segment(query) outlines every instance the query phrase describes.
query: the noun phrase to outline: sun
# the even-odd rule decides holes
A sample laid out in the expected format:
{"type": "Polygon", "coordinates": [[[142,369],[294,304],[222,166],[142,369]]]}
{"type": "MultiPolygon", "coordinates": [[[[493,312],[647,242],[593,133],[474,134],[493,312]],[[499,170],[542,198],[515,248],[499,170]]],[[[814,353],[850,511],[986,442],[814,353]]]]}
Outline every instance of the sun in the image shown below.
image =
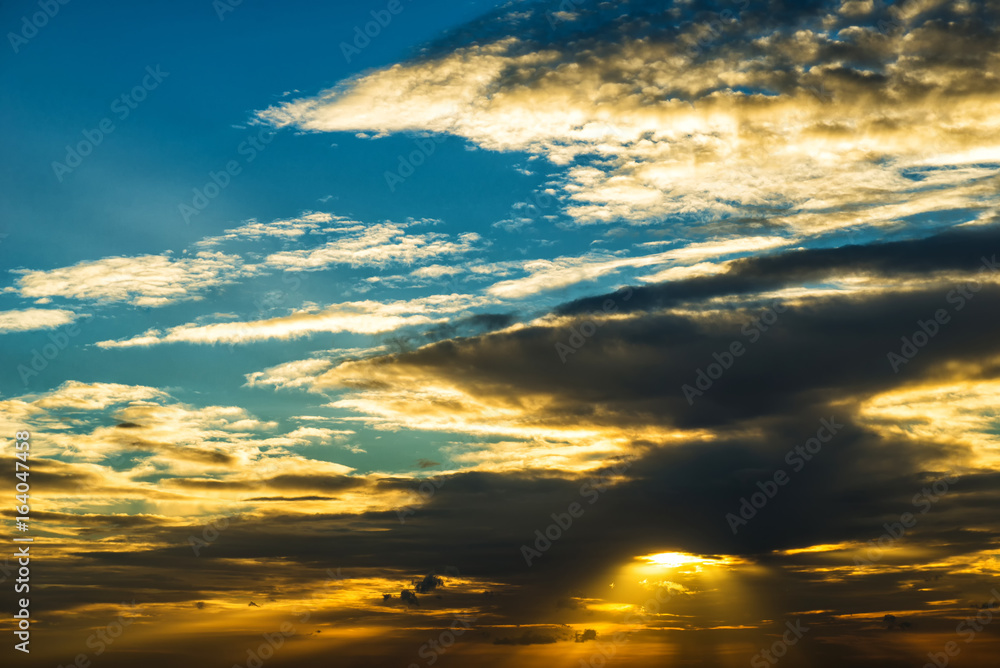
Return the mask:
{"type": "Polygon", "coordinates": [[[638,560],[650,566],[654,566],[663,569],[674,569],[691,566],[696,570],[701,570],[701,566],[732,566],[743,561],[737,558],[726,556],[701,556],[693,554],[680,552],[663,552],[638,557],[638,560]]]}
{"type": "Polygon", "coordinates": [[[639,557],[640,560],[652,565],[668,568],[675,568],[688,565],[695,564],[709,563],[711,560],[694,555],[677,552],[665,552],[639,557]]]}

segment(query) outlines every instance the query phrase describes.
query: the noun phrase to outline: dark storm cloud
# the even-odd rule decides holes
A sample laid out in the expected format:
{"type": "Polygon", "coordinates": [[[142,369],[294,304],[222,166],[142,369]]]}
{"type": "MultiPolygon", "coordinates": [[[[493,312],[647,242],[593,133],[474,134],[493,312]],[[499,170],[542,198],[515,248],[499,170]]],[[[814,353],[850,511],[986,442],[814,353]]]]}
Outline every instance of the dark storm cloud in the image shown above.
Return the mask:
{"type": "Polygon", "coordinates": [[[423,594],[431,592],[444,585],[444,580],[441,578],[436,576],[432,573],[430,573],[421,580],[414,584],[414,588],[417,593],[423,594]]]}
{"type": "MultiPolygon", "coordinates": [[[[666,313],[644,314],[642,308],[663,308],[665,294],[717,296],[732,284],[718,281],[708,289],[692,291],[690,282],[637,290],[633,318],[607,322],[564,366],[553,347],[567,335],[564,327],[535,327],[437,344],[373,362],[390,369],[395,365],[424,369],[488,395],[549,394],[555,399],[548,419],[589,422],[620,428],[649,425],[715,428],[720,437],[711,444],[696,442],[661,449],[656,443],[637,443],[640,457],[548,555],[531,568],[552,577],[542,588],[564,597],[573,579],[598,566],[669,545],[689,552],[758,554],[807,544],[878,538],[883,516],[912,509],[911,497],[946,470],[925,470],[922,462],[949,454],[951,444],[892,439],[855,420],[856,401],[936,372],[947,362],[977,363],[996,353],[1000,290],[985,287],[899,375],[892,372],[885,355],[944,303],[949,285],[934,289],[827,298],[791,308],[691,407],[680,388],[741,334],[742,318],[722,316],[708,323],[666,313]],[[785,467],[784,454],[816,433],[820,419],[832,417],[846,425],[834,442],[735,537],[723,517],[776,468],[785,467]],[[756,436],[724,436],[738,426],[756,429],[756,436]]],[[[571,475],[527,471],[503,474],[474,472],[442,476],[442,487],[401,526],[394,511],[300,517],[275,514],[233,523],[196,563],[207,564],[218,558],[289,558],[314,567],[401,567],[424,572],[452,564],[469,573],[521,577],[526,569],[517,548],[579,495],[582,482],[571,475]],[[353,530],[365,526],[383,529],[375,533],[353,530]]],[[[977,256],[994,247],[997,231],[992,230],[863,248],[797,252],[738,264],[729,280],[738,285],[783,284],[851,270],[903,272],[975,269],[977,256]]],[[[959,552],[984,548],[997,532],[966,533],[953,528],[967,522],[993,527],[991,475],[965,476],[917,532],[941,538],[959,552]]],[[[173,566],[187,552],[186,536],[199,528],[159,528],[153,536],[179,547],[138,554],[89,553],[89,559],[155,569],[173,566]]],[[[345,490],[363,484],[349,477],[278,476],[267,483],[288,489],[345,490]]],[[[378,489],[411,489],[412,480],[384,479],[378,489]]],[[[560,310],[584,314],[588,309],[578,302],[560,310]]],[[[983,365],[979,376],[990,377],[997,370],[983,365]]]]}
{"type": "Polygon", "coordinates": [[[407,333],[394,333],[381,339],[392,351],[407,352],[428,343],[457,337],[478,335],[505,328],[518,320],[514,314],[487,314],[476,314],[458,319],[452,322],[434,326],[417,332],[407,333]]]}
{"type": "MultiPolygon", "coordinates": [[[[548,471],[452,473],[437,477],[436,493],[418,505],[403,525],[394,510],[352,513],[332,502],[327,513],[293,514],[259,507],[253,515],[236,518],[196,558],[187,541],[204,527],[174,526],[146,515],[126,527],[135,542],[161,546],[122,551],[117,543],[95,544],[68,563],[46,565],[55,581],[73,581],[73,587],[41,593],[40,604],[55,607],[121,598],[140,590],[151,600],[191,603],[217,596],[242,595],[247,582],[268,582],[262,594],[282,600],[282,586],[294,590],[324,579],[327,568],[415,583],[400,601],[422,611],[437,605],[435,595],[449,596],[448,605],[487,605],[497,621],[528,624],[586,623],[589,610],[558,605],[614,566],[628,563],[639,555],[665,550],[748,556],[761,562],[766,572],[744,583],[750,594],[788,610],[816,610],[816,600],[844,615],[919,608],[931,596],[910,584],[927,579],[938,598],[965,598],[981,581],[948,561],[992,548],[1000,538],[995,509],[1000,499],[994,471],[964,473],[922,514],[913,498],[951,472],[945,462],[962,450],[951,442],[884,432],[859,416],[859,404],[872,395],[948,376],[956,362],[965,365],[965,378],[994,379],[1000,370],[986,361],[1000,354],[1000,288],[984,285],[916,357],[895,374],[885,356],[938,309],[947,307],[952,281],[818,298],[788,308],[692,406],[680,389],[735,340],[744,340],[745,311],[696,318],[663,310],[681,295],[688,302],[862,272],[890,278],[947,273],[974,279],[980,257],[1000,248],[994,228],[927,239],[831,250],[801,251],[737,263],[728,276],[636,289],[625,319],[609,320],[563,365],[554,346],[567,338],[570,324],[539,326],[436,343],[415,351],[359,362],[381,373],[373,387],[385,388],[399,367],[401,387],[422,377],[446,380],[487,401],[537,395],[552,398],[534,417],[548,424],[591,424],[622,431],[647,427],[711,429],[713,440],[633,441],[635,460],[546,551],[529,566],[520,551],[561,514],[608,470],[585,475],[548,471]],[[776,553],[817,544],[878,541],[888,523],[907,512],[921,514],[900,544],[925,550],[938,563],[923,567],[908,557],[888,553],[876,560],[885,570],[853,575],[850,586],[827,580],[828,555],[776,553]],[[735,534],[726,518],[780,468],[792,480],[735,534]],[[450,566],[466,576],[515,586],[513,592],[487,598],[436,584],[450,566]],[[844,425],[801,470],[793,471],[785,456],[817,433],[823,419],[844,425]],[[113,589],[95,591],[110,570],[120,574],[113,589]]],[[[367,484],[346,476],[275,476],[266,485],[337,493],[367,484]]],[[[320,613],[329,621],[379,618],[377,595],[368,610],[331,610],[320,613]]],[[[413,480],[397,476],[370,483],[375,493],[413,490],[413,480]]],[[[598,298],[558,309],[584,321],[598,298]]],[[[114,532],[114,518],[87,518],[95,530],[114,532]]],[[[501,642],[519,643],[526,636],[501,635],[501,642]]]]}
{"type": "Polygon", "coordinates": [[[100,475],[65,462],[55,459],[37,457],[33,459],[31,472],[38,484],[53,492],[61,492],[70,491],[77,493],[84,489],[98,493],[104,489],[104,482],[100,475]]]}
{"type": "MultiPolygon", "coordinates": [[[[171,478],[163,481],[163,485],[168,488],[180,488],[185,490],[226,491],[235,493],[252,490],[299,491],[307,491],[331,493],[348,491],[364,487],[369,484],[365,479],[355,477],[338,475],[327,475],[303,473],[301,474],[286,474],[251,482],[202,478],[171,478]]],[[[330,498],[320,496],[314,497],[298,496],[299,501],[311,498],[330,498]]],[[[289,499],[287,495],[277,499],[289,499]]]]}
{"type": "Polygon", "coordinates": [[[667,308],[684,302],[726,295],[741,295],[776,289],[789,285],[834,278],[846,273],[868,273],[886,277],[924,276],[938,272],[976,273],[982,265],[982,257],[991,258],[1000,253],[1000,226],[990,226],[966,231],[949,231],[926,238],[861,245],[852,245],[833,248],[810,248],[764,257],[749,258],[736,261],[721,275],[634,288],[631,297],[625,301],[612,294],[580,299],[556,308],[553,312],[563,315],[580,315],[600,312],[606,299],[613,298],[622,311],[643,311],[667,308]]]}
{"type": "MultiPolygon", "coordinates": [[[[475,339],[444,342],[380,363],[382,373],[397,365],[443,376],[477,394],[512,398],[525,393],[552,395],[551,419],[562,421],[578,420],[608,425],[649,424],[725,428],[746,420],[824,410],[831,401],[887,390],[907,379],[914,380],[949,360],[977,364],[997,352],[996,328],[1000,326],[1000,288],[985,286],[919,354],[895,374],[886,354],[901,351],[901,337],[910,335],[939,309],[951,309],[946,297],[958,284],[933,289],[816,299],[807,305],[790,307],[764,332],[753,343],[743,330],[759,312],[724,314],[697,322],[679,315],[656,314],[609,321],[563,364],[555,345],[569,341],[571,327],[536,327],[475,339]],[[716,361],[713,355],[727,352],[734,341],[743,343],[747,351],[690,406],[681,386],[695,384],[701,370],[716,361]]],[[[988,377],[995,370],[984,361],[981,376],[988,377]]]]}
{"type": "MultiPolygon", "coordinates": [[[[561,560],[552,582],[569,581],[591,567],[669,545],[702,553],[757,554],[804,545],[879,538],[884,517],[913,510],[912,497],[949,471],[943,467],[927,469],[925,462],[945,460],[959,448],[953,443],[892,437],[857,419],[858,404],[867,397],[939,376],[957,361],[969,366],[971,378],[993,378],[998,370],[985,361],[998,354],[1000,289],[985,285],[915,358],[894,374],[886,355],[940,308],[953,308],[946,298],[956,286],[977,277],[981,256],[1000,246],[996,228],[925,239],[829,250],[803,251],[737,263],[729,276],[637,289],[629,308],[634,317],[608,321],[563,365],[553,347],[568,336],[568,326],[537,327],[437,344],[374,362],[383,371],[397,365],[451,381],[482,398],[551,395],[545,420],[622,428],[657,425],[712,429],[720,436],[711,444],[696,442],[661,449],[654,443],[636,443],[643,453],[626,477],[555,550],[574,555],[571,566],[561,560]],[[947,273],[959,276],[922,289],[886,290],[815,299],[787,310],[692,407],[680,390],[718,353],[744,337],[745,313],[697,319],[645,310],[663,308],[674,295],[709,297],[840,276],[849,271],[893,277],[947,273]],[[734,536],[724,518],[778,468],[788,468],[784,455],[814,435],[824,418],[845,425],[817,463],[808,467],[751,524],[734,536]]],[[[558,511],[577,495],[578,481],[522,473],[505,475],[472,473],[449,476],[412,520],[424,538],[447,545],[449,530],[467,537],[451,554],[509,574],[513,565],[476,545],[529,539],[533,529],[547,523],[539,507],[558,511]],[[506,498],[504,522],[497,522],[488,499],[506,498]],[[479,517],[495,518],[487,535],[478,531],[479,517]]],[[[955,531],[966,522],[995,527],[988,510],[995,499],[985,489],[994,474],[964,476],[913,533],[943,543],[942,552],[954,555],[984,549],[998,536],[996,528],[981,532],[955,531]]],[[[589,303],[576,302],[559,312],[587,314],[589,303]]],[[[410,527],[394,533],[401,540],[410,527]]]]}
{"type": "Polygon", "coordinates": [[[277,489],[312,490],[327,492],[345,491],[365,486],[366,481],[348,476],[318,475],[300,474],[290,475],[278,475],[263,482],[270,487],[277,489]]]}

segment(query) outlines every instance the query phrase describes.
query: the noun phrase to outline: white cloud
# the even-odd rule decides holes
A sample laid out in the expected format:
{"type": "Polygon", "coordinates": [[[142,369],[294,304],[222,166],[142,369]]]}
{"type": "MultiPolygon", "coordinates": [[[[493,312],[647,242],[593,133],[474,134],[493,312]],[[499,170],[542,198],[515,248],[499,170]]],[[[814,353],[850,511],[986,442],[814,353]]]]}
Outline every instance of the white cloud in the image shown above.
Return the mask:
{"type": "MultiPolygon", "coordinates": [[[[729,239],[719,239],[692,244],[654,254],[630,257],[617,257],[594,253],[579,257],[565,257],[552,260],[535,260],[525,263],[523,267],[529,276],[499,282],[487,289],[489,293],[498,297],[512,299],[520,298],[543,291],[559,289],[581,282],[590,281],[626,268],[634,268],[671,263],[695,263],[702,267],[697,271],[704,274],[707,270],[700,261],[753,252],[757,252],[789,245],[796,240],[782,237],[738,237],[729,239]]],[[[690,275],[676,270],[672,273],[663,273],[664,279],[690,275]]]]}
{"type": "Polygon", "coordinates": [[[106,383],[87,383],[76,381],[68,381],[33,402],[35,406],[47,409],[67,409],[93,411],[106,409],[111,406],[118,404],[149,401],[164,398],[168,396],[165,392],[153,387],[106,383]]]}
{"type": "Polygon", "coordinates": [[[348,332],[364,334],[376,334],[395,330],[408,326],[434,324],[448,321],[443,315],[490,303],[489,298],[455,294],[435,296],[411,300],[380,303],[376,301],[345,302],[322,309],[298,311],[286,316],[247,322],[228,322],[203,325],[192,323],[177,326],[164,331],[153,329],[133,338],[117,341],[100,341],[96,345],[103,348],[141,347],[166,343],[186,343],[203,344],[226,343],[232,344],[266,340],[298,338],[320,332],[348,332]]]}
{"type": "Polygon", "coordinates": [[[450,266],[436,264],[432,264],[412,271],[410,275],[416,278],[439,278],[443,276],[450,276],[459,274],[465,271],[462,267],[450,266]]]}
{"type": "Polygon", "coordinates": [[[328,213],[315,212],[306,214],[296,218],[276,220],[266,223],[261,223],[253,219],[246,221],[238,228],[227,229],[222,235],[206,238],[196,243],[196,246],[205,247],[217,246],[226,241],[245,240],[257,240],[269,237],[287,239],[295,239],[304,235],[318,233],[324,229],[322,224],[331,222],[335,220],[340,221],[347,220],[342,218],[336,218],[328,213]]]}
{"type": "Polygon", "coordinates": [[[250,373],[246,377],[248,387],[272,387],[276,389],[310,389],[314,382],[314,378],[333,367],[333,362],[325,359],[307,359],[283,363],[262,371],[250,373]]]}
{"type": "Polygon", "coordinates": [[[130,257],[110,257],[51,270],[12,270],[21,275],[17,280],[16,290],[22,297],[46,300],[55,297],[102,302],[126,302],[138,306],[158,307],[182,301],[202,299],[204,292],[212,288],[231,283],[253,273],[254,268],[245,266],[240,257],[216,252],[199,252],[195,256],[186,258],[172,258],[167,255],[150,255],[130,257]]]}
{"type": "MultiPolygon", "coordinates": [[[[708,56],[693,47],[708,25],[690,23],[669,39],[648,32],[649,24],[624,12],[619,20],[572,42],[539,46],[511,36],[396,65],[357,76],[318,96],[290,101],[259,112],[259,118],[277,125],[317,131],[450,133],[489,150],[527,152],[566,167],[559,183],[566,212],[583,224],[626,220],[640,225],[687,218],[703,222],[727,218],[769,218],[778,212],[797,234],[814,231],[818,221],[827,226],[856,224],[842,216],[822,221],[823,214],[868,208],[874,225],[893,223],[899,211],[879,207],[887,200],[920,202],[912,213],[983,208],[971,174],[951,174],[953,198],[934,191],[915,199],[928,185],[911,177],[913,168],[939,156],[962,155],[974,149],[994,160],[1000,150],[1000,97],[994,87],[981,85],[981,75],[997,57],[996,42],[971,44],[961,57],[941,52],[963,30],[960,24],[919,19],[913,2],[904,10],[890,9],[907,25],[889,36],[851,22],[871,8],[868,0],[851,0],[825,19],[825,29],[763,22],[753,30],[738,25],[711,45],[708,56]],[[851,69],[854,62],[869,62],[865,69],[851,69]]],[[[940,4],[940,0],[920,0],[920,7],[940,4]]],[[[499,225],[520,225],[516,217],[499,225]]]]}
{"type": "Polygon", "coordinates": [[[273,267],[295,271],[322,270],[332,265],[369,266],[382,267],[392,263],[411,264],[417,261],[468,253],[476,249],[475,244],[481,239],[477,233],[462,233],[453,241],[446,234],[438,233],[408,234],[406,225],[387,222],[364,227],[345,230],[358,233],[345,235],[316,248],[276,253],[266,258],[266,264],[273,267]]]}
{"type": "Polygon", "coordinates": [[[33,309],[4,311],[0,312],[0,334],[14,332],[42,329],[50,329],[73,323],[79,316],[72,311],[57,309],[33,309]]]}

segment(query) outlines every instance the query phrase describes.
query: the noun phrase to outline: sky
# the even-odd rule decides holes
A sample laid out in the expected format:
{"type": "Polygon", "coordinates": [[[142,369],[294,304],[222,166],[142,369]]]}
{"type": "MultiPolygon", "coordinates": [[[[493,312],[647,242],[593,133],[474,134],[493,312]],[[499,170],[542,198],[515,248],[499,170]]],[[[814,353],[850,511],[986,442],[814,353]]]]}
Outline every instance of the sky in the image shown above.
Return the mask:
{"type": "Polygon", "coordinates": [[[311,668],[315,666],[810,666],[993,666],[1000,651],[1000,342],[1000,138],[1000,3],[996,0],[656,0],[476,0],[76,2],[14,0],[0,5],[0,153],[0,449],[6,485],[30,484],[29,514],[3,507],[6,549],[0,564],[4,610],[30,610],[28,645],[15,617],[2,620],[4,666],[311,668]],[[31,537],[28,587],[19,591],[16,556],[31,537]]]}

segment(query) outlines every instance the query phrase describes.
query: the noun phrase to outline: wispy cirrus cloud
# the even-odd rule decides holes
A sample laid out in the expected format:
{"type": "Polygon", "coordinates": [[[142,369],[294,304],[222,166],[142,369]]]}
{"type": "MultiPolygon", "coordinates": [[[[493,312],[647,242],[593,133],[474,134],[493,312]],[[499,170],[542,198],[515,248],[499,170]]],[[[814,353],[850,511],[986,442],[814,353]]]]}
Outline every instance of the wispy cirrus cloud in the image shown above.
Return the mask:
{"type": "Polygon", "coordinates": [[[188,257],[175,258],[168,254],[127,257],[109,257],[98,260],[81,262],[73,266],[47,270],[16,269],[11,272],[19,275],[15,287],[6,289],[24,298],[34,299],[40,303],[48,303],[54,298],[72,299],[96,302],[125,302],[136,306],[159,307],[179,302],[203,299],[206,292],[214,288],[233,283],[255,272],[255,267],[245,264],[241,257],[218,252],[203,251],[188,257]]]}
{"type": "Polygon", "coordinates": [[[337,304],[324,308],[316,307],[300,310],[285,316],[246,322],[239,321],[208,324],[190,323],[176,326],[164,331],[153,329],[134,337],[118,341],[102,341],[94,344],[102,348],[142,347],[166,343],[192,343],[196,344],[243,343],[273,339],[289,339],[302,337],[321,332],[349,332],[365,334],[374,334],[393,331],[404,327],[448,322],[448,316],[467,309],[492,303],[490,298],[456,294],[435,296],[405,301],[379,302],[370,300],[337,304]]]}
{"type": "Polygon", "coordinates": [[[306,235],[319,233],[324,230],[324,224],[347,219],[338,218],[328,213],[314,212],[288,219],[281,219],[263,223],[253,220],[244,221],[243,225],[236,228],[228,229],[221,235],[205,238],[194,245],[201,247],[214,247],[230,241],[253,241],[269,238],[275,238],[289,240],[294,240],[306,235]]]}
{"type": "Polygon", "coordinates": [[[264,262],[268,266],[290,271],[317,271],[336,265],[384,267],[390,264],[412,264],[416,262],[466,254],[476,250],[481,236],[473,232],[462,233],[453,239],[446,234],[431,232],[413,234],[408,231],[408,225],[388,222],[367,226],[357,226],[349,229],[350,234],[344,234],[315,248],[280,252],[268,256],[264,262]]]}

